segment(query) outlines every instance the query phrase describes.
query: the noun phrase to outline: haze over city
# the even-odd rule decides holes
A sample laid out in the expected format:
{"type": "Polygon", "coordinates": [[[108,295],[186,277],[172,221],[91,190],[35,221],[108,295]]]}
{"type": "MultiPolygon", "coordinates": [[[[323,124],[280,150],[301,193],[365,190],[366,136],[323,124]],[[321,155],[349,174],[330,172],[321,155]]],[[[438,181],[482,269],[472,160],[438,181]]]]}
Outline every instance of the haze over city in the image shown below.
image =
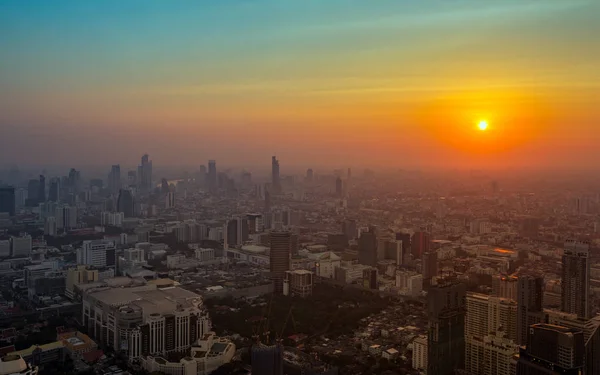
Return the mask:
{"type": "Polygon", "coordinates": [[[0,3],[0,124],[4,136],[0,138],[0,159],[4,165],[76,165],[135,164],[141,153],[148,152],[163,165],[180,165],[186,160],[218,159],[224,165],[258,165],[273,153],[302,167],[310,164],[409,167],[595,167],[599,142],[600,52],[597,46],[599,2],[582,0],[510,1],[300,1],[147,1],[8,1],[0,3]],[[477,132],[475,126],[481,119],[490,122],[487,132],[477,132]]]}

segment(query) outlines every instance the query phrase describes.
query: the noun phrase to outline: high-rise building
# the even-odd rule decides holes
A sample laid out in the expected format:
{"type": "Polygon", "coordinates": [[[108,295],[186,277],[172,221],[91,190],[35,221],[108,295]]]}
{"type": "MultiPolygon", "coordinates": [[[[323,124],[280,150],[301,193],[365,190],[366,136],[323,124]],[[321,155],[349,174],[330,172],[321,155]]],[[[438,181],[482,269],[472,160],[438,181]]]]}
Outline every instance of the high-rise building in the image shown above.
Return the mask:
{"type": "Polygon", "coordinates": [[[19,237],[10,237],[11,247],[11,254],[12,258],[27,257],[30,255],[32,248],[32,237],[26,233],[22,233],[19,237]]]}
{"type": "Polygon", "coordinates": [[[492,295],[498,297],[510,299],[517,301],[518,283],[518,278],[515,276],[497,275],[492,278],[492,295]]]}
{"type": "Polygon", "coordinates": [[[218,188],[217,172],[216,161],[214,160],[209,160],[208,163],[208,172],[207,176],[208,182],[208,186],[209,192],[213,193],[213,194],[217,192],[218,188]]]}
{"type": "Polygon", "coordinates": [[[40,175],[39,177],[38,196],[38,202],[40,202],[42,203],[46,201],[46,188],[45,177],[44,175],[40,175]]]}
{"type": "Polygon", "coordinates": [[[377,239],[376,235],[375,228],[371,227],[368,232],[361,232],[358,242],[358,261],[360,264],[367,265],[375,267],[377,266],[377,239]]]}
{"type": "Polygon", "coordinates": [[[108,181],[108,187],[113,194],[117,194],[120,190],[122,188],[121,175],[120,165],[112,165],[111,170],[109,174],[108,181]]]}
{"type": "Polygon", "coordinates": [[[411,242],[412,251],[413,259],[421,259],[423,254],[429,251],[430,247],[430,241],[431,239],[429,233],[425,232],[415,232],[412,237],[411,242]]]}
{"type": "Polygon", "coordinates": [[[335,193],[336,197],[342,197],[343,195],[343,183],[341,177],[338,176],[336,179],[335,186],[335,193]]]}
{"type": "Polygon", "coordinates": [[[27,206],[32,207],[38,206],[40,202],[38,196],[40,188],[40,181],[37,179],[31,179],[28,183],[28,189],[27,187],[28,194],[28,198],[26,204],[27,206]]]}
{"type": "Polygon", "coordinates": [[[7,258],[11,256],[11,241],[9,240],[0,240],[0,258],[7,258]]]}
{"type": "Polygon", "coordinates": [[[44,235],[51,236],[56,236],[58,233],[58,228],[57,224],[56,217],[48,217],[45,219],[44,226],[44,235]]]}
{"type": "Polygon", "coordinates": [[[408,261],[411,255],[412,248],[411,241],[411,235],[408,233],[397,232],[395,236],[397,241],[401,241],[402,243],[402,252],[403,258],[401,263],[398,264],[403,264],[407,261],[408,261]]]}
{"type": "Polygon", "coordinates": [[[113,241],[101,240],[92,240],[90,241],[84,241],[81,248],[77,249],[77,264],[93,266],[98,268],[107,267],[114,267],[116,263],[115,253],[116,249],[115,243],[113,241]]]}
{"type": "Polygon", "coordinates": [[[314,173],[312,169],[308,169],[306,173],[306,179],[308,183],[312,183],[314,178],[314,173]]]}
{"type": "Polygon", "coordinates": [[[168,191],[165,195],[165,208],[167,209],[174,208],[175,206],[175,192],[171,191],[168,191]]]}
{"type": "Polygon", "coordinates": [[[11,186],[7,186],[5,187],[0,187],[0,213],[8,213],[10,217],[15,215],[16,205],[15,188],[11,186]]]}
{"type": "Polygon", "coordinates": [[[281,189],[280,168],[279,160],[275,157],[277,156],[272,156],[272,182],[273,192],[276,194],[280,194],[282,190],[281,189]]]}
{"type": "Polygon", "coordinates": [[[357,238],[358,235],[357,224],[355,220],[354,220],[347,219],[342,222],[342,227],[341,231],[346,235],[347,240],[351,241],[357,238]]]}
{"type": "Polygon", "coordinates": [[[149,154],[144,154],[141,159],[141,163],[138,169],[138,179],[139,179],[138,183],[141,191],[146,192],[151,192],[153,187],[152,184],[153,179],[152,176],[152,161],[149,160],[149,154]]]}
{"type": "Polygon", "coordinates": [[[133,217],[135,216],[135,204],[132,192],[128,189],[120,189],[117,204],[117,212],[123,212],[126,218],[133,217]]]}
{"type": "Polygon", "coordinates": [[[517,375],[581,375],[585,362],[585,349],[583,332],[576,330],[560,326],[548,324],[535,324],[530,327],[530,332],[526,349],[522,348],[517,365],[517,375]]]}
{"type": "Polygon", "coordinates": [[[518,354],[518,347],[515,342],[517,337],[517,305],[515,301],[476,293],[467,293],[466,302],[465,337],[465,370],[471,374],[478,374],[495,375],[504,374],[509,375],[509,365],[513,355],[518,354]],[[492,363],[487,363],[491,355],[495,366],[489,367],[492,363]]]}
{"type": "Polygon", "coordinates": [[[271,210],[271,196],[270,192],[266,189],[265,188],[264,195],[264,209],[265,213],[269,213],[271,210]]]}
{"type": "Polygon", "coordinates": [[[543,278],[523,275],[519,277],[517,283],[517,304],[518,308],[517,335],[517,344],[522,345],[526,345],[530,325],[537,324],[543,322],[543,278]]]}
{"type": "Polygon", "coordinates": [[[72,167],[71,169],[68,176],[68,186],[69,192],[75,194],[79,193],[81,186],[81,173],[72,167]]]}
{"type": "Polygon", "coordinates": [[[65,230],[72,229],[77,227],[78,219],[77,206],[61,205],[56,207],[55,211],[55,215],[57,230],[65,230]]]}
{"type": "Polygon", "coordinates": [[[441,280],[438,284],[431,288],[428,293],[428,363],[427,374],[446,375],[453,375],[455,370],[464,368],[465,344],[465,302],[466,288],[464,284],[448,280],[441,280]]]}
{"type": "Polygon", "coordinates": [[[427,350],[428,340],[426,335],[422,335],[417,337],[413,341],[413,346],[412,365],[414,369],[418,370],[423,372],[427,370],[428,366],[427,364],[428,360],[427,356],[428,354],[428,348],[427,350]]]}
{"type": "Polygon", "coordinates": [[[427,288],[431,284],[432,278],[437,276],[438,272],[438,256],[437,251],[431,250],[423,254],[422,259],[422,271],[424,283],[427,288]]]}
{"type": "Polygon", "coordinates": [[[48,201],[53,202],[59,202],[61,194],[60,189],[60,180],[58,177],[54,177],[50,179],[48,201]]]}
{"type": "Polygon", "coordinates": [[[283,367],[284,359],[283,355],[284,353],[284,346],[278,341],[276,345],[268,346],[259,342],[251,346],[251,360],[252,372],[263,375],[283,375],[284,373],[283,367]]]}
{"type": "Polygon", "coordinates": [[[138,185],[137,176],[137,172],[135,171],[128,171],[127,176],[127,186],[130,187],[135,187],[138,185]]]}
{"type": "Polygon", "coordinates": [[[283,294],[283,283],[285,276],[285,272],[290,270],[291,240],[291,232],[285,231],[272,231],[270,234],[270,275],[273,282],[275,294],[283,294]]]}
{"type": "Polygon", "coordinates": [[[565,312],[577,314],[578,317],[586,319],[590,317],[590,276],[589,243],[570,240],[565,242],[562,260],[562,283],[561,310],[565,312]]]}

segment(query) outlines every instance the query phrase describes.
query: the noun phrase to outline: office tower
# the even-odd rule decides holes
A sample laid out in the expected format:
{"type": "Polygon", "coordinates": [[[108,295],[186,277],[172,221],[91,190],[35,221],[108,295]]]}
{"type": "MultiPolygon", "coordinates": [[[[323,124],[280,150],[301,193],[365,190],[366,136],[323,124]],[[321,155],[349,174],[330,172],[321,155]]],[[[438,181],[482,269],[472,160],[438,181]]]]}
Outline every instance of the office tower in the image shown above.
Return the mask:
{"type": "Polygon", "coordinates": [[[342,227],[341,232],[345,234],[348,241],[351,241],[357,238],[358,234],[357,225],[355,220],[346,219],[342,224],[342,227]]]}
{"type": "Polygon", "coordinates": [[[292,257],[293,256],[298,256],[299,248],[299,235],[292,232],[290,240],[291,249],[290,249],[292,257]]]}
{"type": "Polygon", "coordinates": [[[283,283],[285,276],[285,272],[290,270],[291,237],[291,232],[283,231],[272,231],[270,234],[270,274],[274,287],[274,292],[277,294],[283,294],[283,283]]]}
{"type": "Polygon", "coordinates": [[[46,189],[45,176],[40,174],[39,179],[38,193],[37,198],[38,196],[38,202],[42,203],[46,201],[46,189]]]}
{"type": "Polygon", "coordinates": [[[209,192],[213,193],[213,194],[217,192],[218,187],[217,174],[216,161],[214,160],[209,160],[208,163],[208,172],[207,176],[208,180],[208,186],[209,192]]]}
{"type": "Polygon", "coordinates": [[[428,302],[428,363],[427,374],[446,375],[454,375],[455,370],[464,368],[465,344],[465,305],[466,285],[450,280],[441,280],[437,285],[430,288],[427,298],[428,302]]]}
{"type": "Polygon", "coordinates": [[[251,359],[252,373],[263,375],[284,375],[283,364],[284,346],[278,341],[276,345],[268,346],[258,342],[256,344],[252,345],[250,350],[251,354],[251,359]]]}
{"type": "Polygon", "coordinates": [[[27,206],[32,207],[36,206],[40,203],[38,198],[40,182],[38,179],[31,179],[28,183],[28,187],[27,189],[28,193],[27,206]]]}
{"type": "Polygon", "coordinates": [[[408,261],[411,255],[412,246],[411,243],[411,234],[399,232],[395,234],[395,236],[397,241],[401,241],[402,243],[402,252],[403,256],[402,263],[399,264],[403,264],[408,261]]]}
{"type": "Polygon", "coordinates": [[[517,302],[518,306],[517,343],[520,345],[526,345],[530,325],[544,322],[543,313],[543,278],[528,276],[519,276],[517,283],[517,302]]]}
{"type": "Polygon", "coordinates": [[[83,241],[82,247],[77,250],[77,264],[93,266],[98,268],[107,267],[114,267],[116,260],[115,256],[116,248],[114,241],[100,240],[92,240],[90,241],[83,241]]]}
{"type": "Polygon", "coordinates": [[[111,170],[109,174],[108,181],[108,187],[113,194],[117,194],[122,187],[120,165],[112,165],[111,170]]]}
{"type": "Polygon", "coordinates": [[[6,186],[4,187],[0,187],[0,213],[8,213],[10,217],[15,215],[16,207],[16,203],[15,188],[11,186],[6,186]]]}
{"type": "Polygon", "coordinates": [[[78,215],[77,208],[78,207],[74,206],[63,205],[56,207],[55,212],[56,225],[58,230],[65,230],[72,229],[77,227],[78,215]]]}
{"type": "Polygon", "coordinates": [[[428,341],[427,336],[423,335],[416,337],[413,341],[412,368],[424,372],[426,371],[428,366],[427,364],[428,360],[427,356],[428,352],[427,345],[428,347],[428,341]]]}
{"type": "Polygon", "coordinates": [[[314,178],[314,173],[312,169],[308,169],[306,173],[306,179],[308,183],[312,183],[314,178]]]}
{"type": "Polygon", "coordinates": [[[343,184],[342,180],[339,176],[336,178],[335,187],[335,193],[337,197],[342,197],[343,195],[343,184]]]}
{"type": "Polygon", "coordinates": [[[175,192],[170,191],[166,193],[165,198],[165,207],[166,209],[170,209],[175,207],[175,192]]]}
{"type": "Polygon", "coordinates": [[[515,341],[517,337],[517,305],[515,301],[476,293],[467,293],[466,302],[465,335],[465,370],[470,374],[481,374],[492,375],[509,374],[510,363],[514,355],[518,353],[518,346],[515,341]]]}
{"type": "Polygon", "coordinates": [[[11,247],[11,254],[12,258],[27,257],[30,255],[32,248],[32,240],[31,236],[25,233],[21,233],[19,237],[10,237],[11,247]]]}
{"type": "Polygon", "coordinates": [[[58,233],[58,228],[57,224],[56,217],[49,217],[45,219],[44,228],[44,235],[51,236],[56,236],[58,233]]]}
{"type": "Polygon", "coordinates": [[[412,237],[411,242],[412,252],[413,259],[421,259],[423,254],[429,251],[430,247],[430,237],[429,233],[425,232],[415,232],[412,237]]]}
{"type": "Polygon", "coordinates": [[[365,268],[367,269],[363,269],[363,286],[368,289],[374,289],[372,290],[378,289],[378,273],[376,268],[365,268]]]}
{"type": "Polygon", "coordinates": [[[555,325],[547,324],[536,324],[531,327],[526,349],[522,348],[519,359],[517,363],[517,375],[580,375],[584,367],[585,357],[584,337],[581,331],[555,325]]]}
{"type": "Polygon", "coordinates": [[[276,194],[281,194],[281,188],[280,171],[280,167],[279,162],[276,157],[277,156],[272,156],[272,184],[273,192],[276,194]]]}
{"type": "Polygon", "coordinates": [[[60,200],[60,179],[56,177],[54,177],[50,179],[48,201],[53,202],[59,202],[60,200]]]}
{"type": "Polygon", "coordinates": [[[377,239],[374,227],[370,227],[368,232],[362,232],[358,241],[358,261],[360,264],[367,265],[375,267],[377,266],[377,239]]]}
{"type": "Polygon", "coordinates": [[[80,171],[75,170],[77,169],[72,168],[69,173],[68,178],[68,186],[69,192],[75,194],[79,193],[81,186],[81,176],[80,171]]]}
{"type": "Polygon", "coordinates": [[[149,154],[144,154],[141,159],[141,163],[138,169],[138,184],[141,191],[146,192],[152,192],[152,161],[149,160],[149,154]]]}
{"type": "Polygon", "coordinates": [[[589,248],[589,243],[570,240],[565,242],[564,254],[562,258],[562,283],[561,310],[565,312],[577,314],[578,317],[588,319],[590,314],[589,297],[590,299],[590,271],[589,248]]]}
{"type": "Polygon", "coordinates": [[[133,187],[137,186],[138,183],[137,178],[137,172],[135,171],[128,171],[127,176],[127,186],[129,187],[133,187]]]}
{"type": "Polygon", "coordinates": [[[497,275],[492,278],[492,295],[498,297],[510,299],[517,301],[518,285],[518,278],[514,276],[497,275]]]}
{"type": "Polygon", "coordinates": [[[423,280],[426,288],[431,284],[432,278],[437,276],[438,272],[438,256],[437,251],[431,250],[423,254],[422,261],[422,268],[423,280]]]}
{"type": "Polygon", "coordinates": [[[126,218],[133,217],[135,216],[135,205],[133,196],[131,191],[127,189],[120,189],[117,204],[117,212],[123,212],[126,218]]]}

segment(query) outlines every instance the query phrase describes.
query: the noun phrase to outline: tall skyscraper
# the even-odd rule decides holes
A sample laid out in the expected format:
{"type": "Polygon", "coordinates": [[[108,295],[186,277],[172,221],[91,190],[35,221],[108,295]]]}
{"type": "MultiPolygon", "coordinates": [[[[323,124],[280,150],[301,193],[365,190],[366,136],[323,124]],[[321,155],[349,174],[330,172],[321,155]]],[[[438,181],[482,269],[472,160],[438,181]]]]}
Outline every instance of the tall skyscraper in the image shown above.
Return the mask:
{"type": "Polygon", "coordinates": [[[276,194],[280,194],[282,190],[281,191],[280,169],[279,160],[275,157],[277,156],[272,156],[272,182],[273,192],[276,194]]]}
{"type": "Polygon", "coordinates": [[[291,232],[285,231],[272,231],[270,234],[270,274],[274,287],[274,292],[277,294],[283,294],[283,283],[285,276],[285,272],[290,270],[291,240],[291,232]]]}
{"type": "Polygon", "coordinates": [[[122,187],[120,165],[112,165],[111,170],[109,174],[108,181],[108,187],[113,194],[117,194],[122,187]]]}
{"type": "Polygon", "coordinates": [[[140,190],[144,192],[151,192],[153,187],[152,186],[152,161],[149,160],[149,154],[144,154],[141,159],[141,163],[138,169],[138,174],[140,190]]]}
{"type": "Polygon", "coordinates": [[[336,197],[342,197],[343,195],[343,183],[341,177],[338,176],[336,179],[335,187],[335,191],[336,197]]]}
{"type": "Polygon", "coordinates": [[[45,177],[44,175],[40,175],[39,178],[38,197],[38,202],[41,203],[45,202],[46,200],[46,188],[45,177]]]}
{"type": "Polygon", "coordinates": [[[50,179],[48,201],[55,202],[59,202],[60,200],[60,179],[56,177],[50,179]]]}
{"type": "Polygon", "coordinates": [[[561,310],[565,312],[577,314],[578,317],[588,319],[590,315],[590,276],[589,243],[570,240],[565,242],[562,260],[562,283],[561,310]]]}
{"type": "Polygon", "coordinates": [[[377,239],[376,235],[375,228],[371,227],[368,232],[362,232],[358,241],[358,262],[361,264],[376,267],[378,258],[377,257],[377,239]]]}
{"type": "Polygon", "coordinates": [[[437,251],[431,250],[423,254],[422,261],[422,266],[423,282],[425,287],[427,287],[431,284],[432,278],[437,276],[438,272],[438,256],[437,251]]]}
{"type": "Polygon", "coordinates": [[[415,232],[412,237],[411,242],[412,251],[413,259],[421,259],[423,254],[429,251],[430,247],[430,241],[431,239],[429,233],[420,231],[422,232],[415,232]]]}
{"type": "Polygon", "coordinates": [[[208,163],[208,172],[207,176],[208,182],[208,186],[209,192],[213,193],[213,194],[217,192],[218,188],[217,172],[216,161],[214,160],[209,160],[208,163]]]}
{"type": "Polygon", "coordinates": [[[521,276],[518,278],[517,295],[518,315],[517,334],[517,343],[520,345],[526,345],[530,325],[541,323],[544,321],[543,314],[542,300],[543,296],[543,278],[528,276],[521,276]]]}
{"type": "Polygon", "coordinates": [[[357,238],[358,234],[356,220],[347,219],[342,222],[342,226],[341,231],[345,234],[348,241],[351,241],[357,238]]]}
{"type": "Polygon", "coordinates": [[[127,186],[130,187],[136,187],[138,183],[137,178],[137,172],[135,171],[128,171],[127,176],[127,186]]]}
{"type": "Polygon", "coordinates": [[[466,288],[464,284],[448,280],[441,280],[438,284],[432,287],[428,293],[428,374],[445,375],[454,375],[455,369],[464,369],[465,345],[465,302],[466,288]]]}
{"type": "Polygon", "coordinates": [[[517,363],[517,375],[580,375],[584,367],[585,357],[585,348],[583,332],[568,328],[555,325],[545,324],[537,324],[530,327],[530,332],[526,349],[522,348],[519,359],[517,363]]]}
{"type": "Polygon", "coordinates": [[[306,173],[306,180],[308,183],[312,183],[314,178],[314,173],[312,169],[308,169],[306,173]]]}
{"type": "Polygon", "coordinates": [[[10,217],[15,215],[16,207],[16,203],[15,188],[11,186],[6,186],[4,187],[0,187],[0,213],[8,213],[10,217]]]}
{"type": "Polygon", "coordinates": [[[27,189],[28,193],[28,197],[26,203],[27,206],[32,207],[36,206],[40,203],[38,198],[40,182],[38,179],[31,179],[28,183],[28,187],[27,189]]]}
{"type": "Polygon", "coordinates": [[[72,193],[77,194],[80,190],[81,186],[81,176],[80,172],[73,168],[72,168],[69,173],[68,178],[68,183],[69,181],[68,188],[70,193],[72,193]]]}
{"type": "Polygon", "coordinates": [[[135,205],[133,196],[131,191],[127,189],[120,189],[117,204],[117,212],[123,212],[126,218],[135,216],[135,205]]]}

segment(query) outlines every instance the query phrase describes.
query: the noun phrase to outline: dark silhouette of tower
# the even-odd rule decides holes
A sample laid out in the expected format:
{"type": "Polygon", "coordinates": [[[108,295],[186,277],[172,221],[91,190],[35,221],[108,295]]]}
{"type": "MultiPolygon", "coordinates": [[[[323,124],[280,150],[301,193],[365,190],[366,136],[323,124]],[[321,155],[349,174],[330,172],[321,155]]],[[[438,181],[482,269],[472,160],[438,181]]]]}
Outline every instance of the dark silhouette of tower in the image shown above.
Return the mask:
{"type": "Polygon", "coordinates": [[[213,194],[217,192],[218,186],[217,174],[216,161],[214,160],[209,160],[208,165],[208,172],[207,176],[208,182],[208,186],[209,192],[213,193],[213,194]]]}
{"type": "Polygon", "coordinates": [[[170,190],[168,182],[165,178],[162,178],[161,181],[161,193],[163,194],[167,194],[170,190]]]}
{"type": "Polygon", "coordinates": [[[112,165],[108,180],[108,188],[110,189],[111,193],[116,194],[121,189],[122,185],[121,180],[121,176],[120,165],[112,165]]]}
{"type": "Polygon", "coordinates": [[[357,225],[355,220],[352,220],[348,219],[343,221],[341,230],[345,235],[347,240],[350,241],[356,239],[357,235],[357,225]]]}
{"type": "Polygon", "coordinates": [[[0,187],[0,213],[8,213],[10,217],[15,215],[16,205],[15,188],[11,186],[0,187]]]}
{"type": "Polygon", "coordinates": [[[341,178],[337,176],[336,181],[335,188],[336,196],[338,197],[342,197],[343,195],[343,183],[341,178]]]}
{"type": "Polygon", "coordinates": [[[280,168],[279,161],[280,160],[277,160],[276,156],[272,156],[272,182],[273,192],[276,194],[280,194],[281,192],[280,168]]]}
{"type": "Polygon", "coordinates": [[[27,206],[31,207],[36,206],[38,205],[39,201],[38,197],[39,191],[40,181],[37,179],[31,179],[28,183],[28,187],[27,192],[28,190],[27,206]]]}
{"type": "Polygon", "coordinates": [[[420,231],[422,232],[415,232],[412,238],[411,243],[413,259],[421,259],[423,254],[429,251],[430,247],[430,237],[429,233],[420,231]]]}
{"type": "Polygon", "coordinates": [[[45,177],[44,175],[40,175],[39,178],[38,197],[38,202],[42,203],[46,201],[46,188],[45,177]]]}
{"type": "Polygon", "coordinates": [[[581,331],[555,325],[545,324],[536,324],[529,328],[530,332],[526,348],[521,347],[519,359],[517,363],[517,375],[579,375],[584,368],[585,356],[585,348],[584,335],[581,331]]]}
{"type": "Polygon", "coordinates": [[[306,173],[306,178],[307,182],[311,183],[313,182],[314,174],[312,169],[308,169],[306,173]]]}
{"type": "Polygon", "coordinates": [[[542,300],[543,296],[543,279],[538,277],[526,276],[520,276],[517,283],[517,344],[522,345],[526,345],[530,326],[544,321],[542,300]]]}
{"type": "Polygon", "coordinates": [[[428,366],[427,373],[439,375],[454,375],[456,369],[464,369],[465,347],[465,306],[466,288],[464,284],[448,280],[442,280],[436,285],[431,287],[428,293],[428,366]]]}
{"type": "Polygon", "coordinates": [[[268,346],[259,342],[251,346],[251,359],[252,373],[264,375],[283,375],[284,371],[283,366],[284,362],[283,360],[284,348],[279,341],[276,345],[268,346]]]}
{"type": "Polygon", "coordinates": [[[126,189],[120,189],[117,204],[117,208],[118,212],[123,212],[125,217],[135,217],[135,205],[133,196],[130,190],[126,189]]]}
{"type": "Polygon", "coordinates": [[[590,306],[589,302],[590,296],[590,276],[589,243],[570,240],[565,242],[564,249],[564,254],[562,258],[562,284],[561,307],[562,311],[577,314],[578,318],[588,319],[590,314],[590,306]]]}
{"type": "Polygon", "coordinates": [[[429,287],[430,284],[433,277],[437,276],[438,270],[438,255],[435,250],[431,250],[423,254],[422,264],[422,268],[423,280],[424,287],[429,287]]]}
{"type": "Polygon", "coordinates": [[[358,241],[358,261],[360,264],[372,266],[374,267],[377,266],[377,239],[375,229],[374,227],[370,227],[368,232],[362,232],[358,241]]]}
{"type": "Polygon", "coordinates": [[[58,202],[60,199],[60,179],[58,178],[53,178],[50,180],[49,189],[48,200],[52,202],[58,202]]]}
{"type": "Polygon", "coordinates": [[[274,287],[274,293],[279,294],[283,294],[283,281],[285,277],[285,272],[290,270],[290,258],[292,242],[292,238],[291,232],[285,231],[272,231],[270,234],[270,274],[274,287]]]}

